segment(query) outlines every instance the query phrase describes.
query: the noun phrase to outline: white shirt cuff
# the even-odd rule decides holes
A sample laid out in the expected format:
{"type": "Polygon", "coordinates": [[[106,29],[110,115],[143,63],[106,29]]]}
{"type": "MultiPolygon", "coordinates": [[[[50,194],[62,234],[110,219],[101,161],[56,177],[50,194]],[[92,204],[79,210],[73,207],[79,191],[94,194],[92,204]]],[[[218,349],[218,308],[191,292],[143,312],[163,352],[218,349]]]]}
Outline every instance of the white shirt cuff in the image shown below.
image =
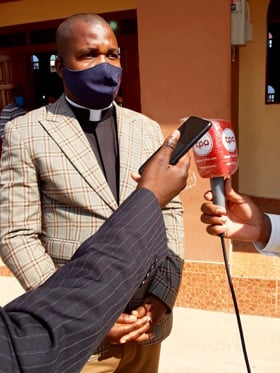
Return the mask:
{"type": "Polygon", "coordinates": [[[255,248],[261,253],[265,255],[273,255],[280,256],[280,215],[269,214],[265,214],[269,217],[271,224],[271,235],[269,240],[267,244],[264,246],[259,242],[254,242],[255,248]]]}

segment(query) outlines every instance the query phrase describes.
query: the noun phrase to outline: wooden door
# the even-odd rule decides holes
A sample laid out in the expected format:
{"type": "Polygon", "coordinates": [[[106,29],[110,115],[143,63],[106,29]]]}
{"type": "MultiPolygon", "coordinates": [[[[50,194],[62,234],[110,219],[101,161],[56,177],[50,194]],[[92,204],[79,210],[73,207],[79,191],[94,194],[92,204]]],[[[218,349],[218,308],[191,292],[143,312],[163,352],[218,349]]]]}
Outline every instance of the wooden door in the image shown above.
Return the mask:
{"type": "Polygon", "coordinates": [[[30,102],[33,92],[32,85],[30,85],[30,64],[28,60],[28,56],[24,50],[14,51],[16,50],[0,50],[0,111],[5,106],[12,101],[12,89],[16,86],[21,86],[24,92],[26,100],[26,105],[28,109],[30,102]]]}
{"type": "Polygon", "coordinates": [[[0,55],[0,112],[4,106],[11,102],[12,98],[12,96],[11,91],[14,86],[13,69],[11,57],[8,54],[4,53],[0,55]]]}
{"type": "Polygon", "coordinates": [[[122,35],[119,39],[119,43],[121,54],[121,65],[123,69],[123,74],[120,94],[123,102],[123,106],[139,112],[141,112],[140,87],[139,65],[138,48],[138,41],[137,34],[133,34],[129,35],[122,35]]]}

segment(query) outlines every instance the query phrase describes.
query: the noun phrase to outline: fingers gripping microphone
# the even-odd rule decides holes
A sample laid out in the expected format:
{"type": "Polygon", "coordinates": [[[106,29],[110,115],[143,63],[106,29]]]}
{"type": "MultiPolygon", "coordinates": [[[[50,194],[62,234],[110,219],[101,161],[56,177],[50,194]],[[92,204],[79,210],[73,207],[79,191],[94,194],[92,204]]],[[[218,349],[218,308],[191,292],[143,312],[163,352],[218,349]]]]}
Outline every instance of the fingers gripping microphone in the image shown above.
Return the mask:
{"type": "Polygon", "coordinates": [[[230,122],[222,119],[211,119],[212,126],[208,132],[193,146],[195,162],[199,173],[202,178],[210,178],[211,189],[214,197],[214,203],[219,205],[225,207],[224,186],[224,177],[229,176],[235,173],[238,167],[238,156],[236,139],[230,122]]]}

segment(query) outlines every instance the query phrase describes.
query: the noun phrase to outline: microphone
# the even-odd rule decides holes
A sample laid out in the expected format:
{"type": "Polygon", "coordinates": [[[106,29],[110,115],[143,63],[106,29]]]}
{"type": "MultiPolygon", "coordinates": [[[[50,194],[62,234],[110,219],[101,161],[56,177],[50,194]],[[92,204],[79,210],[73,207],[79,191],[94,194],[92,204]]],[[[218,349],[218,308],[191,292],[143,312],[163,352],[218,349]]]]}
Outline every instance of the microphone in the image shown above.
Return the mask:
{"type": "Polygon", "coordinates": [[[222,119],[210,119],[212,125],[208,132],[194,145],[193,150],[195,162],[198,170],[199,175],[203,178],[210,178],[210,184],[214,199],[214,203],[219,205],[225,207],[224,186],[224,177],[234,174],[238,168],[238,156],[236,139],[230,122],[222,119]]]}
{"type": "MultiPolygon", "coordinates": [[[[210,178],[210,182],[215,204],[225,207],[224,184],[224,176],[229,176],[235,173],[238,167],[238,156],[236,139],[230,122],[222,119],[211,119],[212,126],[209,130],[193,147],[193,152],[196,165],[199,173],[202,178],[210,178]]],[[[224,233],[218,235],[221,239],[223,254],[228,281],[236,314],[242,346],[248,373],[252,372],[251,370],[247,354],[242,325],[240,318],[238,306],[234,290],[227,258],[226,248],[224,240],[224,233]]]]}

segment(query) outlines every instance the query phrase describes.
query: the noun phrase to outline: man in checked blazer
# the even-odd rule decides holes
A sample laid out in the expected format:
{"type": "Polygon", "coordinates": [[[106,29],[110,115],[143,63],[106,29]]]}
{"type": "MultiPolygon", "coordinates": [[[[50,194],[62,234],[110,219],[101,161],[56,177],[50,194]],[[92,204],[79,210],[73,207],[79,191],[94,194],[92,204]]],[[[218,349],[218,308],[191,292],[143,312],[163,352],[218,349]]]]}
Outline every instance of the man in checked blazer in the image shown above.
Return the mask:
{"type": "MultiPolygon", "coordinates": [[[[81,243],[95,232],[128,196],[135,189],[135,183],[130,177],[131,171],[137,171],[139,167],[164,141],[158,124],[142,114],[117,106],[114,102],[121,80],[120,56],[117,42],[111,27],[100,16],[89,14],[77,14],[65,20],[57,30],[57,53],[56,70],[63,80],[65,92],[54,104],[42,107],[12,121],[6,125],[2,150],[0,183],[1,223],[1,257],[27,291],[35,288],[45,281],[59,267],[68,261],[81,243]]],[[[172,323],[172,311],[180,284],[184,253],[182,207],[180,200],[176,197],[165,208],[163,214],[167,232],[169,255],[146,284],[137,290],[124,312],[128,314],[134,311],[140,319],[148,315],[152,318],[151,328],[131,343],[119,344],[126,324],[116,322],[99,348],[94,358],[83,372],[103,372],[103,362],[111,367],[110,372],[127,373],[157,373],[161,341],[170,334],[172,323]]]]}
{"type": "MultiPolygon", "coordinates": [[[[138,187],[101,227],[97,232],[82,244],[68,263],[57,271],[42,285],[16,299],[0,310],[0,371],[5,373],[30,372],[50,373],[79,372],[93,350],[107,333],[137,288],[143,284],[162,262],[168,254],[165,227],[160,209],[185,186],[190,161],[186,157],[180,161],[180,165],[168,167],[169,159],[173,149],[168,147],[177,142],[175,138],[170,137],[158,155],[153,159],[141,178],[138,187]],[[113,254],[117,251],[118,255],[113,254]]],[[[135,316],[127,315],[130,323],[127,327],[126,341],[140,334],[135,325],[143,323],[135,316]]]]}

